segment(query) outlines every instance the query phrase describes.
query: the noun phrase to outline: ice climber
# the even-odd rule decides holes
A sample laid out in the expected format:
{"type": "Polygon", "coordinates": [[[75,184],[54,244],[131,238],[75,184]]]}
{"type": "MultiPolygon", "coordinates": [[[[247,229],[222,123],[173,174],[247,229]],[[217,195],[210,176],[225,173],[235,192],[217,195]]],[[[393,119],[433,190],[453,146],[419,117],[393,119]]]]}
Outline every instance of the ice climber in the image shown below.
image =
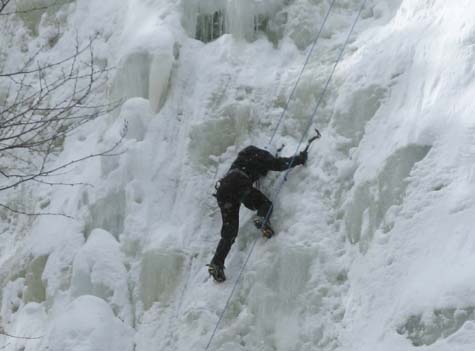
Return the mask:
{"type": "Polygon", "coordinates": [[[214,256],[208,267],[209,274],[218,282],[225,282],[224,265],[225,259],[238,233],[239,225],[239,212],[241,203],[249,209],[257,212],[254,222],[255,226],[260,229],[264,237],[271,238],[274,232],[270,225],[269,220],[273,205],[267,197],[253,185],[259,178],[263,177],[270,171],[282,171],[298,165],[304,165],[307,159],[307,149],[299,153],[292,161],[292,157],[275,157],[267,151],[253,146],[248,146],[239,152],[238,156],[234,161],[226,175],[218,181],[216,197],[221,212],[222,220],[221,238],[219,242],[214,256]]]}

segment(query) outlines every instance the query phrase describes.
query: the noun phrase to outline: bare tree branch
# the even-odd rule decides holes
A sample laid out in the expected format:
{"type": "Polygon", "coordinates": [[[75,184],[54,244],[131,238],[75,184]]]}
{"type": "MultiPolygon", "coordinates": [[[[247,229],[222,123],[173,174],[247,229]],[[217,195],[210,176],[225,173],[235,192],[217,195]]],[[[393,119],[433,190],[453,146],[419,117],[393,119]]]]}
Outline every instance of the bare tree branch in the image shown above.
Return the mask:
{"type": "MultiPolygon", "coordinates": [[[[0,82],[7,82],[8,96],[0,101],[0,192],[12,190],[23,184],[31,182],[53,186],[62,186],[91,185],[80,182],[64,182],[57,178],[64,170],[92,158],[117,156],[123,153],[118,148],[122,142],[127,128],[125,124],[123,132],[114,145],[104,151],[85,155],[59,163],[53,163],[62,150],[64,139],[86,124],[117,109],[121,105],[121,101],[103,103],[97,101],[96,96],[103,93],[111,68],[103,64],[98,64],[94,54],[94,42],[97,38],[91,38],[85,45],[81,45],[77,37],[73,52],[64,58],[54,61],[48,61],[43,58],[44,47],[32,53],[18,70],[9,72],[0,72],[0,82]]],[[[71,217],[61,213],[29,212],[0,203],[0,207],[17,214],[33,216],[42,215],[57,215],[71,217]]],[[[11,0],[0,0],[0,15],[12,14],[4,11],[11,0]]],[[[24,11],[38,11],[61,4],[57,2],[48,6],[33,8],[24,11]]]]}
{"type": "MultiPolygon", "coordinates": [[[[0,77],[7,77],[22,76],[26,74],[30,74],[39,72],[40,70],[44,70],[70,62],[77,59],[79,55],[88,50],[91,50],[94,39],[91,39],[88,45],[79,50],[77,47],[75,53],[65,58],[55,62],[42,66],[32,68],[32,67],[28,68],[33,60],[36,58],[42,49],[38,50],[36,54],[32,56],[23,69],[14,72],[2,73],[1,72],[0,77]]],[[[72,66],[75,64],[72,62],[72,66]]]]}
{"type": "Polygon", "coordinates": [[[52,186],[86,186],[94,188],[94,185],[89,183],[80,182],[76,182],[70,183],[62,182],[46,181],[38,179],[34,179],[33,181],[38,183],[47,185],[52,186]]]}
{"type": "Polygon", "coordinates": [[[31,340],[35,340],[43,338],[44,336],[33,337],[21,336],[13,335],[6,332],[2,326],[0,326],[0,335],[3,335],[11,338],[20,339],[31,340]]]}
{"type": "Polygon", "coordinates": [[[0,0],[0,16],[4,10],[8,4],[9,4],[10,0],[0,0]]]}
{"type": "Polygon", "coordinates": [[[11,0],[1,0],[0,3],[0,16],[7,16],[15,14],[23,14],[41,11],[45,11],[49,9],[50,8],[57,6],[61,6],[65,4],[68,4],[73,2],[73,0],[62,2],[61,1],[50,4],[51,5],[33,7],[23,10],[17,10],[10,12],[3,12],[6,6],[10,1],[11,0]],[[2,7],[3,3],[5,3],[4,6],[3,5],[2,7]]]}
{"type": "Polygon", "coordinates": [[[93,158],[100,157],[100,156],[105,157],[118,156],[124,153],[126,151],[114,152],[122,142],[122,138],[115,143],[112,147],[105,151],[97,153],[90,154],[70,161],[57,166],[50,169],[45,169],[45,161],[44,159],[40,168],[36,173],[26,174],[8,174],[5,172],[0,170],[0,174],[7,178],[19,178],[11,184],[4,186],[0,186],[0,192],[13,188],[14,188],[23,183],[35,180],[54,175],[59,171],[86,160],[93,158]]]}
{"type": "MultiPolygon", "coordinates": [[[[15,209],[9,206],[0,203],[0,208],[2,208],[6,209],[11,212],[22,215],[30,216],[34,217],[39,216],[60,216],[65,217],[70,219],[74,219],[74,217],[61,213],[41,212],[30,212],[24,211],[17,209],[15,209]]],[[[8,334],[3,334],[6,335],[8,334]]]]}

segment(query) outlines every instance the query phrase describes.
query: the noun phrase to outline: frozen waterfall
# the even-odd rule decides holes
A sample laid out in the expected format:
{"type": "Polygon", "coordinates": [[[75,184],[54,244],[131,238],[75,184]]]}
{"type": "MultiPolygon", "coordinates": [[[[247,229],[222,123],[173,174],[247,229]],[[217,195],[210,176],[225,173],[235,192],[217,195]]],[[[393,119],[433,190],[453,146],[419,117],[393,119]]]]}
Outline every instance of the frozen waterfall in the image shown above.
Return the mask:
{"type": "MultiPolygon", "coordinates": [[[[171,351],[204,350],[256,236],[249,211],[242,208],[240,232],[226,262],[227,282],[215,284],[206,269],[218,241],[221,219],[213,194],[215,182],[224,174],[239,150],[250,143],[264,148],[284,107],[313,40],[330,6],[331,0],[156,0],[92,1],[11,0],[10,8],[21,12],[0,18],[0,73],[20,69],[24,58],[45,46],[39,55],[42,60],[58,60],[93,36],[96,61],[112,68],[95,101],[124,101],[119,109],[86,125],[66,138],[55,163],[104,150],[117,142],[126,120],[129,128],[116,157],[93,158],[66,170],[57,181],[79,182],[78,186],[23,185],[11,192],[0,192],[0,203],[72,215],[26,217],[1,208],[0,275],[1,289],[0,347],[7,351],[171,351]],[[34,7],[42,10],[25,14],[20,11],[34,7]],[[13,338],[6,335],[39,337],[34,339],[13,338]]],[[[475,208],[475,19],[475,4],[468,0],[368,0],[316,118],[323,137],[311,147],[307,166],[294,169],[275,203],[273,223],[278,234],[270,240],[259,239],[209,350],[217,351],[417,351],[472,351],[475,346],[475,231],[472,220],[475,208]]],[[[296,147],[361,2],[337,0],[299,85],[273,146],[286,145],[282,153],[288,156],[296,147]]],[[[271,195],[280,174],[270,174],[262,184],[264,192],[271,195]]],[[[0,78],[0,109],[13,84],[0,78]]]]}

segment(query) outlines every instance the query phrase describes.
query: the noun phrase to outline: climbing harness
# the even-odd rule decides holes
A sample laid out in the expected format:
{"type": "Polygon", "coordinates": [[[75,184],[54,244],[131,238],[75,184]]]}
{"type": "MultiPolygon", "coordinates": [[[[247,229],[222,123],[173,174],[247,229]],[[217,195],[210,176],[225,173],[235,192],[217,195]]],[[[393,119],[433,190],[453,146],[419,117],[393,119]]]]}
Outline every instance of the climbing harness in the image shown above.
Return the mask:
{"type": "Polygon", "coordinates": [[[232,168],[234,169],[229,170],[224,177],[223,177],[215,183],[214,187],[216,191],[216,192],[211,195],[217,198],[217,192],[220,186],[221,186],[221,182],[223,178],[230,174],[235,173],[239,174],[245,177],[246,178],[250,179],[249,175],[240,169],[236,168],[232,168]]]}
{"type": "MultiPolygon", "coordinates": [[[[341,59],[344,51],[348,43],[356,25],[360,17],[367,0],[363,0],[356,16],[348,33],[345,41],[334,64],[323,89],[317,101],[317,103],[310,117],[304,132],[297,146],[294,154],[285,173],[272,196],[272,203],[280,192],[286,180],[300,148],[314,121],[317,111],[321,104],[337,66],[341,59]]],[[[232,298],[236,289],[239,284],[242,274],[253,252],[258,239],[257,237],[253,243],[234,283],[232,289],[215,327],[205,348],[205,351],[208,351],[211,344],[232,298]]],[[[269,144],[271,143],[283,118],[295,91],[304,69],[307,64],[309,59],[309,54],[306,60],[289,98],[276,127],[270,139],[269,144]]],[[[312,46],[312,50],[316,43],[331,9],[336,1],[334,0],[331,5],[317,36],[312,46]]],[[[305,150],[307,151],[313,141],[320,137],[320,134],[317,129],[317,135],[309,139],[305,150]]],[[[268,222],[272,209],[272,205],[266,216],[264,223],[268,222]]]]}

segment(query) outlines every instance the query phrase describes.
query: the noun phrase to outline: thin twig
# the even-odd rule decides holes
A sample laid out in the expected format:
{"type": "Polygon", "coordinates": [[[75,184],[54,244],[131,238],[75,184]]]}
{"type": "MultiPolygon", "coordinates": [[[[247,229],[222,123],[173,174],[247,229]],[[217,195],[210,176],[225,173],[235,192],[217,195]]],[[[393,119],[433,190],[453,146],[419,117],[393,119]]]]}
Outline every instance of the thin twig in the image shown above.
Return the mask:
{"type": "MultiPolygon", "coordinates": [[[[93,153],[74,159],[67,160],[54,166],[50,166],[52,160],[61,149],[65,138],[74,134],[83,125],[118,108],[123,102],[97,103],[90,103],[95,93],[103,88],[110,68],[97,66],[93,46],[95,38],[91,38],[85,46],[81,46],[77,37],[75,46],[71,55],[63,59],[45,64],[40,63],[40,55],[44,48],[40,48],[30,56],[18,71],[0,74],[0,78],[8,79],[13,82],[8,85],[9,92],[7,102],[0,110],[0,176],[4,176],[0,185],[0,192],[14,189],[24,183],[33,182],[53,186],[73,186],[80,185],[93,186],[84,182],[72,183],[51,180],[49,177],[58,176],[65,170],[90,158],[119,156],[125,152],[118,149],[124,138],[127,129],[126,124],[117,142],[109,148],[101,152],[93,153]]],[[[61,213],[29,212],[0,203],[0,207],[18,214],[33,216],[46,215],[72,217],[61,213]]],[[[0,0],[0,12],[4,9],[9,0],[0,0]]]]}
{"type": "Polygon", "coordinates": [[[0,16],[7,16],[15,14],[22,14],[40,11],[45,11],[52,7],[66,5],[64,4],[69,4],[73,2],[73,0],[70,0],[66,2],[56,2],[46,6],[42,6],[34,7],[28,9],[22,10],[18,10],[10,12],[6,12],[2,13],[3,8],[0,4],[0,16]]]}
{"type": "Polygon", "coordinates": [[[2,335],[13,338],[20,339],[32,340],[37,339],[43,338],[44,336],[33,337],[19,336],[10,334],[5,331],[3,327],[0,327],[0,335],[2,335]]]}
{"type": "MultiPolygon", "coordinates": [[[[75,219],[75,218],[69,215],[62,213],[42,212],[36,212],[38,213],[22,211],[17,209],[14,209],[6,205],[0,203],[0,207],[17,214],[29,216],[58,216],[65,217],[71,219],[75,219]]],[[[7,335],[8,334],[0,333],[1,334],[7,335]]]]}
{"type": "Polygon", "coordinates": [[[53,186],[86,186],[94,188],[94,185],[89,183],[79,182],[70,183],[60,182],[52,182],[44,181],[40,179],[33,179],[33,181],[41,184],[53,186]]]}

